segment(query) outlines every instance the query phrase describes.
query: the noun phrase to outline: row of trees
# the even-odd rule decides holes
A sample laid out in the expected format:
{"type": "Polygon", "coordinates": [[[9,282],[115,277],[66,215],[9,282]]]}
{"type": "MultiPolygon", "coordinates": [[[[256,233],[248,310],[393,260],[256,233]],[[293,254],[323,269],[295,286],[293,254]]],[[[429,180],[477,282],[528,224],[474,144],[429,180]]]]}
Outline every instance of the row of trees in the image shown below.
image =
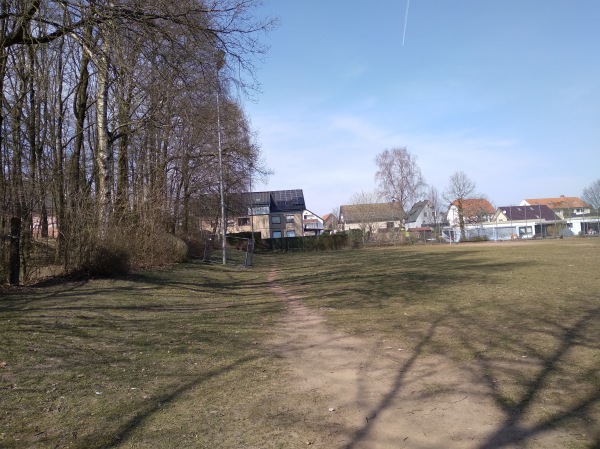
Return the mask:
{"type": "Polygon", "coordinates": [[[255,20],[256,0],[82,0],[0,0],[0,82],[1,86],[0,123],[0,227],[6,235],[10,220],[17,228],[21,261],[26,262],[34,231],[46,237],[54,225],[58,230],[56,257],[68,270],[82,265],[94,250],[120,232],[128,242],[138,241],[140,255],[156,245],[156,236],[166,232],[187,234],[194,225],[194,210],[203,209],[203,215],[213,216],[216,227],[220,211],[211,198],[219,195],[219,136],[222,144],[224,183],[228,192],[246,191],[253,175],[263,170],[247,117],[231,92],[246,93],[254,87],[253,62],[266,50],[259,44],[260,33],[272,27],[272,20],[255,20]]]}

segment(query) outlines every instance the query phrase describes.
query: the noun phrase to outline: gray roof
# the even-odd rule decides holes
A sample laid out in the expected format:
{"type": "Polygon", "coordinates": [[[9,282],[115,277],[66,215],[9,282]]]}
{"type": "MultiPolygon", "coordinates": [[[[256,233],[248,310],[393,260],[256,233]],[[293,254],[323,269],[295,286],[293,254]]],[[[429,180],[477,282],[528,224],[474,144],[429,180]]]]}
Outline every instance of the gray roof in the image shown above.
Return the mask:
{"type": "Polygon", "coordinates": [[[304,211],[306,207],[302,189],[295,189],[291,190],[266,191],[262,192],[248,192],[242,194],[243,200],[247,207],[269,207],[270,213],[277,212],[293,212],[304,211]]]}
{"type": "Polygon", "coordinates": [[[400,220],[406,216],[405,212],[399,209],[398,203],[376,203],[372,204],[344,205],[340,206],[340,216],[345,223],[379,222],[388,222],[400,220]]]}
{"type": "Polygon", "coordinates": [[[416,202],[412,207],[408,214],[408,222],[416,222],[418,217],[423,210],[427,205],[429,202],[428,200],[424,200],[422,201],[416,202]]]}
{"type": "Polygon", "coordinates": [[[503,213],[508,220],[543,220],[552,221],[560,219],[547,205],[535,205],[533,206],[503,206],[498,208],[497,210],[503,213]]]}

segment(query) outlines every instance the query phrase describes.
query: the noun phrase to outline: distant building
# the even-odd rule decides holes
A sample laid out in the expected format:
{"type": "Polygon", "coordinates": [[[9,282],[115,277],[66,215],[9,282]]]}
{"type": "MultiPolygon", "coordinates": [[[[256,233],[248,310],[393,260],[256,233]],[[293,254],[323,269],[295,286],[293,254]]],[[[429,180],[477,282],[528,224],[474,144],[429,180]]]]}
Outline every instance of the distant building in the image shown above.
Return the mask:
{"type": "Polygon", "coordinates": [[[340,206],[340,225],[342,230],[346,230],[359,229],[366,233],[375,233],[401,227],[403,221],[407,217],[405,212],[400,208],[398,203],[393,202],[391,203],[382,203],[364,204],[344,205],[340,206]]]}
{"type": "Polygon", "coordinates": [[[556,213],[560,218],[565,219],[581,216],[586,214],[590,214],[590,206],[578,197],[566,197],[563,195],[559,196],[561,197],[549,198],[524,199],[520,204],[522,206],[527,206],[546,205],[556,213]]]}
{"type": "Polygon", "coordinates": [[[261,238],[297,237],[304,235],[305,230],[304,221],[304,216],[310,217],[307,223],[313,234],[322,226],[322,220],[319,224],[319,217],[307,211],[302,189],[293,190],[286,190],[242,193],[238,196],[233,217],[228,220],[228,233],[252,232],[259,233],[261,238]]]}
{"type": "MultiPolygon", "coordinates": [[[[476,198],[472,199],[462,199],[463,217],[465,224],[469,224],[480,223],[488,221],[492,218],[496,210],[488,200],[481,198],[476,198]]],[[[447,220],[451,226],[459,226],[458,200],[454,200],[450,206],[447,215],[447,220]]]]}
{"type": "Polygon", "coordinates": [[[337,231],[339,226],[339,221],[338,217],[334,214],[330,213],[323,216],[323,220],[324,230],[327,230],[333,232],[337,231]]]}
{"type": "Polygon", "coordinates": [[[308,210],[305,210],[302,215],[303,219],[303,236],[314,236],[319,235],[323,232],[324,228],[324,219],[320,217],[308,210]]]}
{"type": "Polygon", "coordinates": [[[436,219],[434,209],[433,209],[429,200],[425,200],[416,202],[408,213],[408,217],[405,223],[406,227],[408,230],[425,227],[430,227],[435,225],[436,219]]]}

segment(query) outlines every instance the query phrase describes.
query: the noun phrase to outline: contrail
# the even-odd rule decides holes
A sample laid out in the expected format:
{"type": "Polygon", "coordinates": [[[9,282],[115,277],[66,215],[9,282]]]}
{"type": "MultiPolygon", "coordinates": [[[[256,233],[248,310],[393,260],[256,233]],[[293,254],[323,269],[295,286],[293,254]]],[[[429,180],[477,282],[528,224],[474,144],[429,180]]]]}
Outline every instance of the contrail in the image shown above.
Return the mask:
{"type": "Polygon", "coordinates": [[[405,16],[404,27],[402,43],[402,46],[404,46],[406,33],[407,24],[409,8],[410,4],[410,0],[407,0],[407,4],[405,16]]]}

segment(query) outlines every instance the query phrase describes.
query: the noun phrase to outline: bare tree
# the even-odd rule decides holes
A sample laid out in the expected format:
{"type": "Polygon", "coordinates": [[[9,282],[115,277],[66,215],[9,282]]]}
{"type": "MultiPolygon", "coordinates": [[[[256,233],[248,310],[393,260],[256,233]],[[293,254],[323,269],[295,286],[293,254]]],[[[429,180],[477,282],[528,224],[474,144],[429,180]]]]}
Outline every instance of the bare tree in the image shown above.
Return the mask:
{"type": "Polygon", "coordinates": [[[464,201],[473,198],[475,195],[476,185],[463,171],[459,171],[451,175],[448,186],[444,194],[444,199],[449,203],[455,203],[457,208],[461,235],[461,239],[465,239],[465,220],[464,201]]]}
{"type": "MultiPolygon", "coordinates": [[[[405,216],[405,209],[421,198],[426,187],[426,183],[417,162],[417,157],[413,155],[405,148],[395,148],[390,150],[386,149],[381,153],[376,156],[377,171],[375,177],[379,187],[378,191],[381,196],[396,204],[400,210],[401,216],[405,216]]],[[[404,217],[401,222],[404,223],[404,217]]]]}
{"type": "MultiPolygon", "coordinates": [[[[218,87],[225,97],[234,84],[246,92],[256,86],[253,64],[266,50],[258,38],[274,24],[253,15],[260,0],[135,0],[107,1],[16,0],[0,2],[0,215],[0,227],[15,217],[22,221],[21,254],[25,253],[33,212],[40,214],[43,228],[51,207],[59,228],[57,255],[68,269],[77,267],[99,238],[107,237],[106,227],[131,222],[128,243],[143,234],[151,242],[151,230],[176,232],[175,223],[183,223],[180,229],[188,230],[190,198],[215,190],[214,97],[218,87]],[[226,53],[227,61],[220,84],[215,72],[216,54],[226,53]]],[[[243,110],[231,100],[224,100],[223,117],[228,183],[232,191],[245,189],[252,173],[265,173],[243,110]]]]}
{"type": "Polygon", "coordinates": [[[436,229],[436,240],[440,235],[440,226],[443,220],[444,214],[444,209],[442,197],[440,193],[436,187],[430,186],[427,193],[427,199],[429,200],[433,214],[433,223],[436,229]]]}
{"type": "Polygon", "coordinates": [[[585,188],[584,188],[582,197],[584,201],[585,201],[599,214],[600,208],[600,179],[598,179],[585,188]]]}
{"type": "MultiPolygon", "coordinates": [[[[587,202],[595,213],[597,218],[600,224],[600,179],[598,179],[585,188],[584,187],[582,198],[583,196],[583,200],[587,202]]],[[[596,230],[600,232],[600,228],[596,230]]]]}

